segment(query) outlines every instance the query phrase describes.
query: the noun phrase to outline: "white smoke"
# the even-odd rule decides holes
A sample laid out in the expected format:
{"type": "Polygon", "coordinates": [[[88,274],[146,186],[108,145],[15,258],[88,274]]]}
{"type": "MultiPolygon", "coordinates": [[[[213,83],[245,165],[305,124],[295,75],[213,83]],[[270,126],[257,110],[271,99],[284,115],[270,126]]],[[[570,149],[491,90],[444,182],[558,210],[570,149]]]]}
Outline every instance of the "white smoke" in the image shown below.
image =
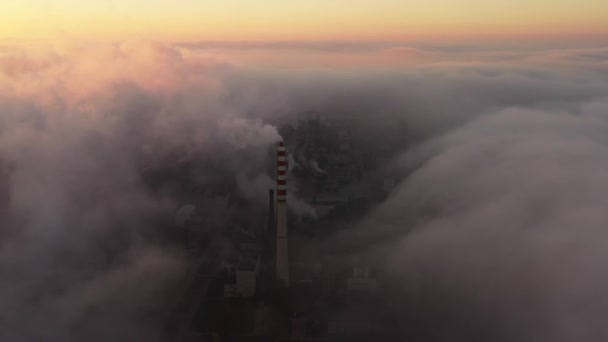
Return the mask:
{"type": "Polygon", "coordinates": [[[309,217],[313,218],[317,218],[318,216],[314,207],[304,201],[296,196],[292,195],[289,192],[287,198],[287,203],[288,207],[298,218],[309,217]]]}
{"type": "Polygon", "coordinates": [[[320,167],[317,161],[316,160],[312,160],[309,164],[312,166],[315,171],[321,174],[327,174],[327,172],[320,168],[320,167]]]}

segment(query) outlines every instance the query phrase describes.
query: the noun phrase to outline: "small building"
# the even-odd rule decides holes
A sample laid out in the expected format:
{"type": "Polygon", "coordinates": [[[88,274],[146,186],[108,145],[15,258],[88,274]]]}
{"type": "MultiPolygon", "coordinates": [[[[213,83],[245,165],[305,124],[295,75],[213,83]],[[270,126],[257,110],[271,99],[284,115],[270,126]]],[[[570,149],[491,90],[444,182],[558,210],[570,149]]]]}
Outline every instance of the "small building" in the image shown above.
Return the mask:
{"type": "Polygon", "coordinates": [[[238,264],[233,271],[233,275],[229,277],[230,281],[227,282],[224,287],[224,297],[252,297],[256,294],[257,288],[257,283],[261,260],[260,255],[248,255],[246,254],[241,256],[238,264]]]}
{"type": "Polygon", "coordinates": [[[333,205],[314,205],[313,208],[315,209],[316,217],[317,219],[321,219],[328,216],[333,210],[336,207],[333,205]]]}
{"type": "Polygon", "coordinates": [[[384,191],[386,192],[390,192],[394,189],[397,184],[397,180],[394,178],[385,178],[383,181],[382,186],[384,191]]]}
{"type": "Polygon", "coordinates": [[[374,292],[378,289],[378,284],[377,280],[371,275],[370,271],[370,267],[365,263],[359,262],[358,260],[353,263],[352,277],[347,279],[347,290],[355,292],[374,292]]]}

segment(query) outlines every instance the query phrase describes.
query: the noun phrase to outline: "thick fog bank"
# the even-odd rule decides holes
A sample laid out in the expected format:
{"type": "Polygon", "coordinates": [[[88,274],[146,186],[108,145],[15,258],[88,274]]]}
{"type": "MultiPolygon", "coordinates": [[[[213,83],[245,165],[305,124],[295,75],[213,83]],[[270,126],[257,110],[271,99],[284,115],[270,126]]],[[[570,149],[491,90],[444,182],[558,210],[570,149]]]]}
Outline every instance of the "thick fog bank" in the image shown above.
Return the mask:
{"type": "Polygon", "coordinates": [[[599,99],[579,103],[570,111],[563,109],[510,108],[483,115],[428,141],[397,158],[393,167],[412,173],[394,191],[389,199],[352,236],[362,239],[355,246],[369,249],[372,255],[379,255],[392,281],[392,296],[398,304],[391,308],[404,321],[403,334],[417,339],[435,341],[595,341],[605,339],[608,333],[602,319],[608,311],[605,300],[608,275],[604,268],[608,258],[605,247],[608,242],[605,193],[608,189],[608,101],[599,99]]]}
{"type": "Polygon", "coordinates": [[[393,162],[381,167],[407,176],[390,198],[358,227],[332,241],[332,248],[373,253],[393,276],[393,299],[386,308],[402,320],[403,334],[430,341],[467,340],[565,341],[603,339],[606,288],[604,214],[607,121],[608,71],[605,49],[489,51],[475,48],[466,56],[445,48],[389,49],[392,57],[406,59],[414,52],[419,58],[392,68],[343,67],[336,70],[307,67],[258,68],[219,52],[145,42],[134,42],[111,45],[65,44],[42,48],[11,46],[0,54],[0,259],[0,339],[10,341],[62,341],[99,340],[153,341],[161,336],[159,324],[173,285],[183,266],[182,257],[157,239],[160,221],[172,216],[181,200],[172,181],[151,186],[147,175],[175,175],[203,188],[228,179],[240,197],[265,203],[266,188],[273,182],[268,176],[269,149],[279,139],[278,128],[313,110],[328,116],[360,116],[357,140],[396,144],[393,162]]]}

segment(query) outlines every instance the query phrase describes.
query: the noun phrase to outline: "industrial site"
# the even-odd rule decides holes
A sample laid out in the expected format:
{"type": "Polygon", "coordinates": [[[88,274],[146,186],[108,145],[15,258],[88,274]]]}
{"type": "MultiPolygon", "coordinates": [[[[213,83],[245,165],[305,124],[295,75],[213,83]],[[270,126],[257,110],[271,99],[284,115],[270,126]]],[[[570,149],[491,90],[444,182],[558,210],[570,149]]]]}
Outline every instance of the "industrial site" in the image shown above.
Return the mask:
{"type": "MultiPolygon", "coordinates": [[[[175,223],[183,233],[183,245],[189,250],[189,270],[182,282],[183,287],[168,316],[167,333],[174,341],[372,341],[390,337],[390,329],[379,324],[360,324],[351,322],[343,313],[360,306],[369,308],[384,300],[382,278],[372,261],[363,256],[329,248],[323,243],[341,230],[346,230],[376,204],[386,197],[398,180],[375,169],[387,152],[377,145],[374,150],[360,147],[361,139],[351,139],[353,120],[325,120],[319,115],[310,115],[295,125],[283,128],[283,140],[277,142],[271,152],[274,163],[268,169],[275,183],[266,192],[265,213],[258,212],[258,220],[241,222],[233,216],[222,224],[209,224],[210,220],[222,220],[221,216],[228,213],[216,212],[206,203],[197,202],[192,196],[192,203],[184,203],[176,214],[175,223]],[[291,210],[291,199],[306,210],[291,210]]],[[[217,192],[218,199],[226,197],[227,193],[217,192]]]]}
{"type": "Polygon", "coordinates": [[[395,0],[328,1],[54,0],[0,1],[0,272],[0,342],[608,342],[608,270],[608,209],[608,56],[607,1],[538,0],[533,2],[471,1],[409,3],[395,0]]]}

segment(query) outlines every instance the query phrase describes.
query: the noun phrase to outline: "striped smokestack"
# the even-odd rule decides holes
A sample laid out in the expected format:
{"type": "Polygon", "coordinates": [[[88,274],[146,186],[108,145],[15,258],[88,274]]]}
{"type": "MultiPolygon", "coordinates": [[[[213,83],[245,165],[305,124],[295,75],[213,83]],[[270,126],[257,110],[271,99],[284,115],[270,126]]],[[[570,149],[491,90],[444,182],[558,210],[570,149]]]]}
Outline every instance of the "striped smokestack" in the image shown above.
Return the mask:
{"type": "Polygon", "coordinates": [[[286,203],[287,195],[286,183],[287,177],[287,156],[286,149],[283,142],[279,142],[277,149],[277,193],[276,222],[277,226],[276,264],[276,271],[275,275],[278,284],[283,287],[289,287],[289,273],[288,250],[287,221],[287,207],[286,203]]]}
{"type": "Polygon", "coordinates": [[[283,142],[279,142],[277,153],[277,203],[285,203],[287,194],[286,184],[287,170],[287,162],[286,149],[283,142]]]}

